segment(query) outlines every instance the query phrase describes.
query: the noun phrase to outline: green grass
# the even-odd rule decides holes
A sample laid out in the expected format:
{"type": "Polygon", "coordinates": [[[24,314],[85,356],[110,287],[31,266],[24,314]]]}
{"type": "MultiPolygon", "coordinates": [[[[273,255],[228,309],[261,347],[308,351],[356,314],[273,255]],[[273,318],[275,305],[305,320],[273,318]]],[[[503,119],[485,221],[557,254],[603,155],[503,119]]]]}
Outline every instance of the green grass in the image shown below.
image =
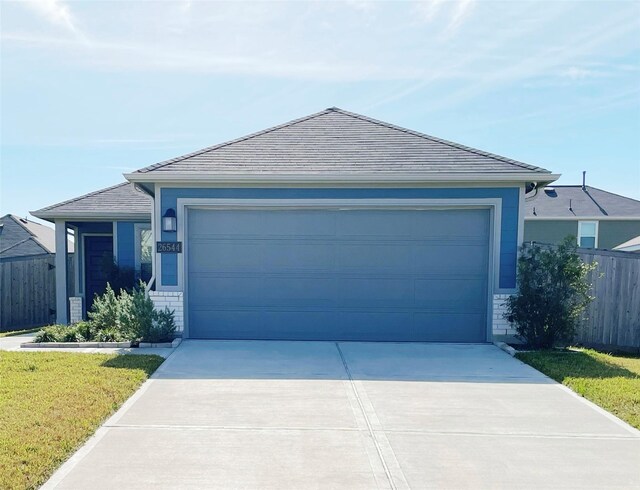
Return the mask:
{"type": "Polygon", "coordinates": [[[25,353],[19,352],[0,352],[0,487],[13,489],[36,488],[44,482],[60,464],[90,436],[102,422],[118,408],[157,368],[163,361],[162,357],[149,355],[125,355],[85,354],[50,352],[25,353]]]}
{"type": "Polygon", "coordinates": [[[0,332],[0,338],[2,337],[6,337],[19,335],[37,332],[43,328],[44,327],[36,327],[38,328],[28,329],[10,331],[0,332]]]}
{"type": "Polygon", "coordinates": [[[617,416],[631,425],[640,429],[640,358],[635,356],[606,354],[587,349],[575,349],[568,351],[546,351],[517,353],[517,358],[528,364],[617,416]]]}

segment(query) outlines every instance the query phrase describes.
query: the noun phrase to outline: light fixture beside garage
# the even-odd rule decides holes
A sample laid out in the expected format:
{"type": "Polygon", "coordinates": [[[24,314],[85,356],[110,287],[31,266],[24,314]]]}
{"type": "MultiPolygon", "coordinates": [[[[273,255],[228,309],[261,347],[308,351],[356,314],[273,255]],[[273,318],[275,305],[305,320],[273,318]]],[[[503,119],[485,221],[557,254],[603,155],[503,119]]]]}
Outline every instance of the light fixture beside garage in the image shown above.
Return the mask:
{"type": "Polygon", "coordinates": [[[176,232],[177,228],[177,222],[176,213],[173,208],[168,208],[164,214],[162,220],[163,225],[162,228],[164,232],[176,232]]]}

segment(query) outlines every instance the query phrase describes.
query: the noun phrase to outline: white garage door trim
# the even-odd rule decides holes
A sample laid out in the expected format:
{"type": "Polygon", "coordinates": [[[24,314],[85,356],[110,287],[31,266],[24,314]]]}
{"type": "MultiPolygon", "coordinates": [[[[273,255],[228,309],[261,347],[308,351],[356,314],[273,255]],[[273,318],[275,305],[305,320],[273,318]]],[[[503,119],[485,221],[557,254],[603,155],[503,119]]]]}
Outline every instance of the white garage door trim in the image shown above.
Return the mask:
{"type": "MultiPolygon", "coordinates": [[[[487,291],[486,339],[490,341],[492,333],[493,299],[494,284],[498,283],[500,231],[502,200],[498,198],[454,199],[259,199],[178,198],[177,203],[177,240],[183,242],[183,253],[178,255],[178,285],[173,287],[163,287],[158,289],[168,291],[183,291],[184,317],[184,336],[189,339],[189,322],[187,277],[184,272],[188,270],[188,247],[184,239],[188,236],[187,223],[187,213],[190,208],[207,209],[211,210],[220,209],[265,209],[389,209],[426,210],[449,209],[490,209],[489,258],[489,269],[487,291]]],[[[157,270],[160,278],[162,270],[157,270]]]]}

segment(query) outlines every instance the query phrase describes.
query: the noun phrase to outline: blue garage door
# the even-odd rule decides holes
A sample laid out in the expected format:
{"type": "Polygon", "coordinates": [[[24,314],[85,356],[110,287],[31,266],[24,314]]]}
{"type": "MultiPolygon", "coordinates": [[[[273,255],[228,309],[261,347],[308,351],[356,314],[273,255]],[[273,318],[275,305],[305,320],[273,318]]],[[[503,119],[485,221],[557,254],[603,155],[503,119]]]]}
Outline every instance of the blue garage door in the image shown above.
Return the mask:
{"type": "Polygon", "coordinates": [[[490,217],[487,209],[408,210],[340,209],[266,210],[218,210],[190,209],[188,213],[188,269],[187,292],[189,337],[206,339],[262,339],[480,342],[486,341],[486,321],[490,217]]]}

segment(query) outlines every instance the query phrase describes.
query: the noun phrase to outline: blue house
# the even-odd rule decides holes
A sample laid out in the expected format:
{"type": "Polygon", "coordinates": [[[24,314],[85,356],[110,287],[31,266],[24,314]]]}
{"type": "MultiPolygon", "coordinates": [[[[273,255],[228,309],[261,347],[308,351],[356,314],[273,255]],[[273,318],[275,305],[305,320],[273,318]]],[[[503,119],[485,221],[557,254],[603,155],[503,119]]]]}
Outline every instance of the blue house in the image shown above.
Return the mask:
{"type": "Polygon", "coordinates": [[[335,108],[331,108],[260,132],[168,160],[126,175],[125,183],[33,212],[35,216],[54,222],[61,251],[68,228],[77,236],[77,288],[67,291],[64,260],[58,260],[58,322],[76,321],[106,282],[99,263],[112,256],[118,265],[132,268],[136,276],[148,280],[149,294],[158,308],[174,308],[181,333],[185,338],[484,342],[512,334],[500,311],[505,297],[515,290],[518,246],[522,243],[526,194],[559,178],[547,170],[335,108]]]}

